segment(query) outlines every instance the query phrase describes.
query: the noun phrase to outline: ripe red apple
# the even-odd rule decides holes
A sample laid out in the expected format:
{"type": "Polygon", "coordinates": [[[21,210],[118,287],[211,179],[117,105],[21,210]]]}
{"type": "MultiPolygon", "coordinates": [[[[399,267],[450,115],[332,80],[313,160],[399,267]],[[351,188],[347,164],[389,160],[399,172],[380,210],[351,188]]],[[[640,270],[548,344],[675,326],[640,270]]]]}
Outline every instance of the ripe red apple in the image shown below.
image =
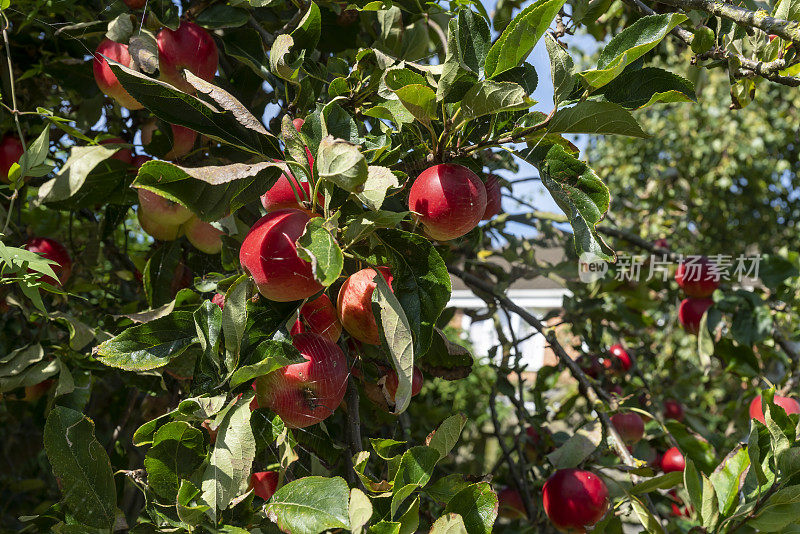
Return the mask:
{"type": "MultiPolygon", "coordinates": [[[[364,343],[374,345],[380,345],[380,337],[376,320],[372,310],[372,296],[377,284],[373,281],[377,273],[371,268],[366,268],[355,273],[346,279],[339,292],[337,304],[338,317],[343,327],[351,336],[364,343]]],[[[378,267],[379,271],[391,288],[393,279],[387,267],[378,267]]]]}
{"type": "Polygon", "coordinates": [[[133,157],[131,165],[137,170],[145,163],[152,160],[152,158],[148,156],[144,155],[137,155],[133,157]]]}
{"type": "Polygon", "coordinates": [[[612,395],[619,397],[623,396],[624,392],[621,386],[617,384],[614,384],[609,387],[608,388],[608,392],[612,395]]]}
{"type": "Polygon", "coordinates": [[[683,421],[684,415],[684,411],[682,406],[677,400],[671,399],[666,399],[664,402],[664,419],[672,419],[678,421],[683,421]]]}
{"type": "Polygon", "coordinates": [[[207,254],[218,254],[222,249],[222,236],[224,232],[194,216],[192,216],[183,226],[183,230],[189,242],[197,249],[207,254]]]}
{"type": "Polygon", "coordinates": [[[511,520],[522,519],[527,519],[527,514],[522,497],[516,489],[508,487],[498,492],[497,496],[499,507],[498,516],[511,520]]]}
{"type": "MultiPolygon", "coordinates": [[[[391,369],[385,377],[384,384],[385,391],[389,401],[393,404],[395,403],[395,398],[399,382],[397,373],[395,369],[391,369]]],[[[412,397],[418,395],[422,387],[424,379],[421,371],[417,366],[413,366],[411,394],[412,397]]]]}
{"type": "Polygon", "coordinates": [[[49,238],[36,237],[28,240],[24,248],[38,254],[48,259],[56,262],[56,264],[51,264],[51,268],[59,280],[57,281],[48,276],[42,278],[43,281],[53,285],[59,284],[64,285],[70,277],[72,268],[72,261],[68,251],[60,242],[49,238]]]}
{"type": "Polygon", "coordinates": [[[217,305],[221,308],[219,309],[224,309],[225,299],[225,295],[221,293],[217,293],[212,297],[211,302],[217,305]]]}
{"type": "Polygon", "coordinates": [[[245,270],[254,280],[261,294],[272,301],[286,302],[307,298],[322,290],[323,286],[314,278],[311,264],[298,256],[296,241],[303,233],[310,218],[308,214],[302,211],[293,209],[284,209],[267,214],[254,224],[245,238],[240,249],[240,263],[245,270]]]}
{"type": "Polygon", "coordinates": [[[159,69],[161,79],[188,93],[194,93],[194,88],[183,78],[183,70],[187,69],[200,78],[207,81],[212,80],[217,70],[218,62],[218,51],[212,36],[205,30],[196,24],[183,20],[176,31],[164,28],[157,34],[157,42],[159,54],[159,69]]]}
{"type": "Polygon", "coordinates": [[[142,105],[131,96],[122,86],[111,69],[105,57],[109,58],[127,67],[134,67],[127,45],[104,39],[96,49],[93,59],[93,71],[96,82],[101,91],[118,102],[122,106],[132,110],[143,109],[142,105]]]}
{"type": "Polygon", "coordinates": [[[147,0],[123,0],[126,5],[129,9],[139,9],[145,6],[147,2],[147,0]]]}
{"type": "Polygon", "coordinates": [[[644,422],[638,414],[631,412],[627,413],[618,413],[611,417],[612,423],[622,439],[627,444],[631,445],[639,442],[642,438],[644,434],[644,422]]]}
{"type": "Polygon", "coordinates": [[[178,203],[168,199],[146,189],[140,188],[137,191],[139,202],[139,211],[144,211],[155,222],[172,226],[180,226],[189,220],[192,216],[192,212],[178,203]]]}
{"type": "Polygon", "coordinates": [[[610,370],[615,370],[620,369],[625,372],[629,371],[632,366],[632,359],[623,346],[619,344],[615,344],[610,347],[604,361],[604,367],[610,370]]]}
{"type": "Polygon", "coordinates": [[[491,219],[502,211],[501,188],[499,177],[492,175],[488,175],[485,185],[487,201],[485,210],[482,217],[482,220],[489,220],[491,219]]]}
{"type": "Polygon", "coordinates": [[[171,125],[173,144],[171,149],[164,157],[164,159],[171,160],[177,159],[189,154],[192,150],[198,135],[196,131],[188,128],[173,124],[171,125]]]}
{"type": "Polygon", "coordinates": [[[417,218],[424,226],[428,234],[434,239],[446,241],[462,236],[474,228],[485,214],[487,201],[486,188],[476,174],[465,167],[454,164],[441,164],[430,167],[421,173],[411,186],[409,197],[409,209],[417,214],[417,218]]]}
{"type": "MultiPolygon", "coordinates": [[[[121,148],[114,153],[110,158],[117,160],[129,165],[133,163],[133,154],[131,150],[127,148],[121,148]]],[[[113,144],[127,144],[123,139],[116,137],[118,138],[111,138],[103,140],[99,142],[100,145],[113,144]]]]}
{"type": "Polygon", "coordinates": [[[339,347],[324,337],[311,333],[303,333],[295,336],[292,340],[293,345],[307,361],[290,365],[273,372],[261,379],[266,382],[266,395],[263,402],[259,401],[257,405],[266,407],[278,414],[287,426],[294,428],[303,428],[317,423],[330,416],[343,400],[346,389],[348,374],[347,359],[339,347]]]}
{"type": "Polygon", "coordinates": [[[11,167],[14,163],[18,163],[24,151],[21,141],[16,137],[12,135],[5,135],[0,142],[0,180],[4,183],[10,183],[8,176],[11,167]]]}
{"type": "MultiPolygon", "coordinates": [[[[796,414],[800,413],[800,404],[794,399],[777,395],[774,395],[773,403],[784,409],[787,414],[796,414]]],[[[749,406],[749,414],[751,419],[755,419],[765,424],[765,418],[762,406],[762,397],[759,395],[752,400],[749,406]]]]}
{"type": "Polygon", "coordinates": [[[689,297],[700,298],[709,297],[719,285],[719,280],[714,275],[714,266],[706,257],[702,257],[692,262],[684,263],[680,263],[675,274],[675,279],[678,284],[689,297]]]}
{"type": "Polygon", "coordinates": [[[664,473],[668,473],[676,471],[683,471],[685,468],[685,458],[677,447],[672,447],[664,453],[665,454],[661,457],[660,464],[661,468],[664,473]]]}
{"type": "Polygon", "coordinates": [[[34,385],[25,387],[23,400],[31,403],[35,402],[47,393],[54,383],[54,380],[48,379],[34,385]]]}
{"type": "MultiPolygon", "coordinates": [[[[261,202],[265,209],[269,212],[290,208],[303,210],[310,213],[307,205],[302,204],[310,201],[312,194],[309,183],[306,180],[300,181],[287,171],[282,174],[271,188],[261,196],[261,202]]],[[[324,197],[318,193],[317,198],[317,204],[324,202],[324,197]]]]}
{"type": "Polygon", "coordinates": [[[682,301],[679,306],[678,315],[679,320],[682,326],[687,333],[695,335],[699,333],[701,320],[706,311],[713,305],[713,300],[708,298],[687,298],[682,301]]]}
{"type": "Polygon", "coordinates": [[[278,473],[274,471],[254,472],[250,478],[250,486],[256,495],[267,502],[276,491],[279,478],[278,473]]]}
{"type": "Polygon", "coordinates": [[[336,310],[328,296],[323,293],[319,297],[304,304],[300,310],[300,316],[294,324],[291,330],[291,335],[293,336],[300,333],[309,332],[315,333],[324,337],[336,344],[342,332],[342,327],[339,321],[336,310]]]}
{"type": "Polygon", "coordinates": [[[653,244],[655,247],[667,250],[669,250],[669,244],[668,240],[664,238],[661,238],[656,240],[653,244]]]}
{"type": "Polygon", "coordinates": [[[545,483],[543,489],[543,503],[546,514],[556,528],[573,532],[585,532],[586,527],[594,525],[605,515],[609,505],[609,497],[608,490],[604,482],[596,475],[590,472],[576,469],[563,469],[555,472],[545,483]]]}
{"type": "MultiPolygon", "coordinates": [[[[305,121],[301,118],[296,118],[292,121],[293,125],[298,132],[300,132],[303,125],[305,121]]],[[[314,159],[308,147],[305,148],[305,149],[309,166],[313,169],[314,165],[314,159]]],[[[309,197],[310,199],[310,194],[309,197]]]]}

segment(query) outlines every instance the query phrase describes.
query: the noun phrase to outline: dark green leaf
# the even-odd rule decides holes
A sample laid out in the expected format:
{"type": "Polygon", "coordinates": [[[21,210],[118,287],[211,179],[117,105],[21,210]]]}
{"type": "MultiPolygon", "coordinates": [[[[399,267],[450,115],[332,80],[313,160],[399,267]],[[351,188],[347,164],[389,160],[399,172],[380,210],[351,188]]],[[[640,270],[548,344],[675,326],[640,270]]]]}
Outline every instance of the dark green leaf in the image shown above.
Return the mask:
{"type": "Polygon", "coordinates": [[[144,463],[147,474],[148,486],[167,502],[171,503],[177,498],[181,478],[188,478],[196,468],[200,466],[205,456],[205,446],[202,432],[185,422],[175,421],[166,424],[158,429],[153,440],[153,445],[147,452],[144,463]]]}
{"type": "Polygon", "coordinates": [[[316,534],[331,529],[349,529],[348,499],[349,489],[346,482],[340,477],[328,478],[317,476],[310,476],[293,481],[280,488],[266,506],[266,514],[274,520],[282,531],[297,534],[316,534]]]}

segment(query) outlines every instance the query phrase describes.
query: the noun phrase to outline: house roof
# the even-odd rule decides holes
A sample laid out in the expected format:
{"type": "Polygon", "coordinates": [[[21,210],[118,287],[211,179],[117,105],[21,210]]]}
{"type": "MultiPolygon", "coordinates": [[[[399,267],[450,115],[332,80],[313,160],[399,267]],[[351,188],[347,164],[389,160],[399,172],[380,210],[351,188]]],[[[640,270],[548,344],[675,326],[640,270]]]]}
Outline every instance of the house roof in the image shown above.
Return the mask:
{"type": "MultiPolygon", "coordinates": [[[[563,289],[563,286],[551,279],[543,276],[538,276],[533,278],[521,278],[515,281],[509,288],[511,291],[520,290],[544,290],[563,289]]],[[[548,264],[555,264],[563,261],[566,257],[562,248],[537,248],[535,254],[537,259],[548,264]]],[[[512,263],[502,258],[496,257],[492,257],[484,262],[489,263],[501,268],[506,272],[511,271],[512,263]]],[[[451,276],[452,288],[455,291],[469,289],[464,282],[456,277],[451,276]]]]}

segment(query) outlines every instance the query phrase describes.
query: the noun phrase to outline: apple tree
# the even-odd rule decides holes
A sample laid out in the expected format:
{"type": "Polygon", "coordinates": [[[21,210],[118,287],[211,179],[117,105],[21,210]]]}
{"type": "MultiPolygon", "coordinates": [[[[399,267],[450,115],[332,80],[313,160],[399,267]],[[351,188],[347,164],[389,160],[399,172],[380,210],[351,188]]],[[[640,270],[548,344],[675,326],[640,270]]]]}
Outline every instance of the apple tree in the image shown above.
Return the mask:
{"type": "MultiPolygon", "coordinates": [[[[742,147],[649,120],[664,110],[703,108],[687,64],[708,70],[711,87],[727,94],[725,114],[753,109],[757,85],[782,103],[797,85],[798,9],[792,0],[742,6],[711,1],[500,0],[490,16],[482,2],[322,2],[291,0],[53,2],[0,0],[3,38],[1,176],[4,180],[0,381],[4,469],[1,477],[3,527],[25,532],[533,532],[642,529],[648,532],[791,532],[800,521],[797,422],[799,253],[774,239],[788,218],[757,217],[733,199],[750,180],[690,186],[652,170],[670,151],[632,149],[629,139],[703,139],[703,160],[736,157],[742,147]],[[473,354],[447,308],[455,277],[487,303],[474,320],[493,320],[499,342],[490,354],[473,354]],[[552,277],[571,291],[562,308],[539,317],[508,298],[514,281],[537,276],[552,277]],[[747,236],[762,269],[737,282],[722,255],[746,252],[712,236],[734,216],[737,224],[763,224],[747,236]],[[532,374],[525,368],[512,314],[543,337],[559,362],[532,374]],[[562,212],[534,211],[513,175],[524,161],[562,212]],[[628,277],[633,254],[669,265],[660,278],[628,277]],[[576,133],[626,140],[592,146],[599,167],[573,143],[576,133]],[[539,78],[553,81],[552,109],[532,111],[539,78]],[[599,53],[587,60],[568,47],[577,35],[598,40],[599,53]],[[550,61],[549,72],[538,71],[527,58],[541,41],[550,61]],[[587,258],[610,269],[606,277],[583,280],[587,258]],[[536,257],[542,247],[560,247],[563,260],[550,264],[536,257]],[[502,197],[524,209],[502,214],[502,197]],[[616,169],[638,160],[639,174],[616,169]],[[685,216],[670,244],[676,212],[685,216]]],[[[796,162],[796,134],[777,131],[791,147],[752,203],[782,208],[797,198],[783,173],[796,162]]]]}

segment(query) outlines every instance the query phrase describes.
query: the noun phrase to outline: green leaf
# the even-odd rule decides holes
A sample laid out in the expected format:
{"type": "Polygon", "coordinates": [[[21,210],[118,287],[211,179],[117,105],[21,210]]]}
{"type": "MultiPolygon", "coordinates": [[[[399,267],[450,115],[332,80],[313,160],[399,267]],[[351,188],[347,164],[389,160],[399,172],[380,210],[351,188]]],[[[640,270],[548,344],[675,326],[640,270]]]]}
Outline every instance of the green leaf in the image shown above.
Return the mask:
{"type": "Polygon", "coordinates": [[[147,452],[144,463],[147,474],[148,486],[167,502],[172,502],[177,498],[182,478],[188,478],[200,465],[205,457],[205,447],[203,433],[185,422],[175,421],[162,425],[154,435],[153,445],[147,452]]]}
{"type": "Polygon", "coordinates": [[[212,5],[202,11],[193,22],[208,29],[229,28],[233,28],[245,25],[249,19],[249,14],[247,10],[241,8],[218,4],[212,5]]]}
{"type": "Polygon", "coordinates": [[[763,505],[759,507],[757,516],[748,521],[747,525],[762,532],[777,532],[791,524],[800,521],[800,485],[796,485],[783,488],[779,490],[769,497],[763,505]]]}
{"type": "Polygon", "coordinates": [[[93,350],[95,357],[103,364],[129,371],[144,371],[164,366],[183,352],[191,345],[198,341],[192,313],[187,311],[176,311],[169,315],[144,324],[130,327],[119,335],[102,343],[93,350]]]}
{"type": "Polygon", "coordinates": [[[404,514],[399,519],[401,526],[398,534],[414,534],[418,532],[419,524],[419,508],[420,498],[417,496],[404,514]]]}
{"type": "Polygon", "coordinates": [[[485,115],[509,111],[526,110],[536,103],[529,99],[525,91],[520,85],[510,82],[499,82],[491,80],[485,80],[476,84],[465,93],[461,109],[465,120],[470,120],[485,115]]]}
{"type": "Polygon", "coordinates": [[[261,156],[271,158],[282,158],[281,152],[277,139],[237,101],[229,94],[219,107],[182,92],[168,84],[148,77],[110,60],[110,67],[125,89],[139,102],[159,118],[167,122],[189,128],[223,143],[227,143],[261,156]]]}
{"type": "Polygon", "coordinates": [[[644,108],[659,102],[696,102],[696,96],[692,82],[682,77],[663,69],[652,67],[625,71],[608,84],[603,87],[601,92],[607,100],[621,105],[626,108],[644,108]]]}
{"type": "Polygon", "coordinates": [[[567,51],[557,42],[553,36],[548,35],[544,38],[550,60],[551,68],[551,77],[554,89],[554,103],[557,105],[567,100],[573,92],[578,81],[574,73],[574,64],[573,60],[567,51]]]}
{"type": "Polygon", "coordinates": [[[301,362],[306,360],[292,344],[285,341],[277,340],[266,340],[259,345],[255,350],[255,355],[256,363],[240,367],[236,370],[231,378],[231,387],[233,388],[239,385],[253,380],[259,377],[265,376],[272,372],[291,364],[301,362]]]}
{"type": "Polygon", "coordinates": [[[373,512],[373,508],[370,500],[359,488],[352,488],[350,491],[350,499],[348,509],[348,513],[350,528],[353,534],[361,534],[361,533],[371,517],[373,512]]]}
{"type": "Polygon", "coordinates": [[[649,534],[663,534],[664,532],[663,528],[657,519],[652,514],[645,504],[636,497],[631,497],[630,502],[636,516],[649,534]]]}
{"type": "Polygon", "coordinates": [[[394,517],[402,504],[417,488],[424,487],[431,478],[434,468],[439,459],[439,453],[435,449],[425,446],[417,446],[405,451],[400,459],[393,481],[393,494],[390,511],[391,517],[394,517]]]}
{"type": "Polygon", "coordinates": [[[247,323],[247,305],[250,288],[250,279],[248,275],[242,275],[227,289],[225,296],[225,305],[222,311],[222,326],[224,337],[227,361],[234,364],[227,366],[230,374],[238,365],[245,330],[247,323]]]}
{"type": "Polygon", "coordinates": [[[631,490],[631,495],[641,495],[660,489],[669,489],[675,487],[683,482],[684,474],[676,471],[652,478],[635,485],[631,490]]]}
{"type": "MultiPolygon", "coordinates": [[[[215,304],[208,300],[204,300],[200,307],[195,310],[193,317],[197,336],[203,354],[201,358],[201,362],[213,362],[217,374],[221,374],[221,366],[219,362],[219,346],[221,342],[222,316],[222,310],[215,304]]],[[[231,362],[226,361],[228,368],[232,371],[231,362]]]]}
{"type": "Polygon", "coordinates": [[[410,84],[402,87],[394,91],[400,101],[407,110],[419,121],[427,125],[437,118],[437,106],[436,95],[430,87],[420,84],[410,84]]]}
{"type": "Polygon", "coordinates": [[[143,271],[143,286],[148,305],[151,309],[160,307],[169,304],[175,296],[174,285],[176,276],[182,273],[182,250],[180,244],[173,241],[165,243],[156,250],[148,260],[143,271]]]}
{"type": "Polygon", "coordinates": [[[438,502],[446,505],[454,496],[471,484],[463,475],[457,474],[452,474],[441,478],[426,487],[424,491],[429,497],[438,502]]]}
{"type": "Polygon", "coordinates": [[[269,63],[262,39],[259,33],[254,28],[241,28],[234,30],[225,32],[223,44],[226,55],[235,58],[247,66],[259,76],[266,79],[272,75],[269,70],[269,63]]]}
{"type": "Polygon", "coordinates": [[[254,437],[250,424],[250,412],[249,403],[253,396],[243,396],[232,409],[228,411],[219,426],[217,438],[208,463],[202,478],[202,501],[209,505],[212,518],[218,517],[218,513],[226,509],[233,498],[246,491],[256,450],[254,437]]]}
{"type": "Polygon", "coordinates": [[[603,432],[602,427],[598,421],[591,421],[580,428],[562,445],[557,449],[546,456],[556,469],[574,468],[595,451],[602,441],[603,432]]]}
{"type": "Polygon", "coordinates": [[[461,414],[456,414],[449,417],[442,422],[437,429],[430,434],[426,440],[426,445],[438,451],[440,460],[446,457],[456,444],[467,419],[465,415],[461,414]]]}
{"type": "Polygon", "coordinates": [[[142,165],[134,182],[134,187],[146,189],[185,206],[205,222],[217,221],[230,213],[255,200],[274,184],[283,172],[281,166],[272,162],[261,162],[253,164],[236,163],[228,165],[193,168],[181,167],[165,161],[152,160],[142,165]]]}
{"type": "Polygon", "coordinates": [[[211,507],[199,503],[201,493],[199,489],[188,480],[181,480],[176,501],[176,507],[178,516],[181,521],[190,525],[198,525],[204,518],[206,513],[211,507]]]}
{"type": "Polygon", "coordinates": [[[312,51],[316,46],[320,38],[322,27],[322,22],[320,9],[314,2],[310,2],[307,11],[299,22],[297,27],[290,33],[293,39],[295,48],[312,51]]]}
{"type": "Polygon", "coordinates": [[[276,37],[270,50],[269,56],[270,64],[270,70],[277,76],[292,83],[297,83],[299,73],[303,60],[303,54],[293,53],[294,41],[291,35],[287,34],[281,34],[276,37]]]}
{"type": "Polygon", "coordinates": [[[321,140],[316,165],[321,179],[329,181],[350,192],[360,192],[368,177],[368,167],[366,161],[357,146],[341,139],[335,139],[329,135],[321,140]]]}
{"type": "Polygon", "coordinates": [[[667,420],[666,427],[678,443],[679,449],[686,458],[691,458],[701,471],[707,473],[712,471],[716,466],[714,449],[711,444],[688,432],[685,426],[679,422],[674,420],[667,420]]]}
{"type": "Polygon", "coordinates": [[[482,72],[491,43],[491,33],[487,21],[480,15],[468,9],[460,9],[456,18],[454,41],[456,50],[447,49],[449,54],[457,54],[457,60],[462,67],[476,74],[482,72]]]}
{"type": "Polygon", "coordinates": [[[719,502],[719,511],[724,516],[728,514],[737,500],[741,481],[745,472],[750,467],[750,462],[746,448],[739,444],[727,456],[709,477],[714,489],[719,502]]]}
{"type": "Polygon", "coordinates": [[[497,515],[498,503],[497,496],[486,481],[468,486],[451,499],[444,511],[446,514],[451,513],[459,514],[463,520],[466,530],[470,534],[479,534],[490,533],[497,515]]]}
{"type": "Polygon", "coordinates": [[[530,53],[540,38],[550,25],[558,12],[564,4],[566,0],[538,0],[521,11],[511,22],[492,46],[486,57],[485,72],[487,78],[491,78],[521,64],[530,53]]]}
{"type": "Polygon", "coordinates": [[[398,378],[398,383],[395,395],[395,402],[394,413],[400,414],[410,405],[414,357],[412,332],[407,318],[400,303],[381,274],[377,272],[374,279],[377,284],[372,296],[374,313],[379,322],[379,328],[381,343],[388,351],[398,378]]]}
{"type": "Polygon", "coordinates": [[[628,110],[617,104],[610,102],[582,101],[571,107],[557,110],[548,125],[548,133],[562,134],[569,133],[573,134],[580,133],[603,135],[614,134],[645,138],[649,137],[628,110]]]}
{"type": "Polygon", "coordinates": [[[463,519],[459,514],[451,513],[442,516],[433,523],[429,534],[466,534],[467,532],[463,519]]]}
{"type": "Polygon", "coordinates": [[[398,179],[389,168],[380,166],[368,166],[368,178],[363,185],[363,190],[357,194],[358,198],[372,210],[379,210],[383,204],[388,190],[399,187],[398,179]]]}
{"type": "Polygon", "coordinates": [[[702,504],[702,480],[698,471],[693,461],[689,458],[685,458],[685,466],[683,474],[684,484],[690,499],[690,503],[695,509],[699,510],[702,504]]]}
{"type": "Polygon", "coordinates": [[[653,48],[674,28],[688,19],[686,15],[675,13],[644,16],[610,40],[601,52],[598,58],[598,69],[577,73],[590,87],[597,88],[604,86],[623,72],[625,68],[653,48]]]}
{"type": "Polygon", "coordinates": [[[46,454],[62,490],[63,499],[75,520],[87,526],[110,529],[115,521],[116,499],[116,489],[109,459],[105,450],[94,436],[94,423],[78,411],[56,405],[50,412],[45,423],[43,438],[46,454]]]}
{"type": "Polygon", "coordinates": [[[39,201],[50,204],[68,201],[71,208],[88,207],[100,202],[121,201],[131,180],[125,164],[117,160],[110,159],[120,148],[116,145],[104,145],[100,146],[76,146],[71,148],[70,156],[55,177],[43,183],[38,192],[39,201]]]}
{"type": "Polygon", "coordinates": [[[575,246],[578,255],[588,252],[601,259],[608,261],[613,260],[613,253],[596,233],[595,226],[604,216],[609,207],[610,199],[609,190],[590,167],[569,153],[560,144],[534,148],[524,152],[521,156],[539,169],[543,183],[561,209],[568,217],[573,229],[575,246]]]}
{"type": "Polygon", "coordinates": [[[704,474],[702,474],[703,493],[702,502],[700,509],[700,515],[702,519],[704,528],[705,527],[712,532],[719,518],[718,501],[716,497],[714,488],[709,478],[704,474]]]}
{"type": "Polygon", "coordinates": [[[325,219],[318,216],[309,220],[303,234],[297,240],[298,255],[311,263],[312,271],[316,280],[326,287],[336,282],[342,272],[344,257],[341,249],[327,228],[325,219]]]}
{"type": "Polygon", "coordinates": [[[297,534],[317,534],[332,529],[350,529],[348,506],[349,489],[346,482],[340,477],[327,478],[318,476],[311,476],[295,480],[280,488],[265,507],[266,515],[272,519],[282,531],[297,534]]]}

